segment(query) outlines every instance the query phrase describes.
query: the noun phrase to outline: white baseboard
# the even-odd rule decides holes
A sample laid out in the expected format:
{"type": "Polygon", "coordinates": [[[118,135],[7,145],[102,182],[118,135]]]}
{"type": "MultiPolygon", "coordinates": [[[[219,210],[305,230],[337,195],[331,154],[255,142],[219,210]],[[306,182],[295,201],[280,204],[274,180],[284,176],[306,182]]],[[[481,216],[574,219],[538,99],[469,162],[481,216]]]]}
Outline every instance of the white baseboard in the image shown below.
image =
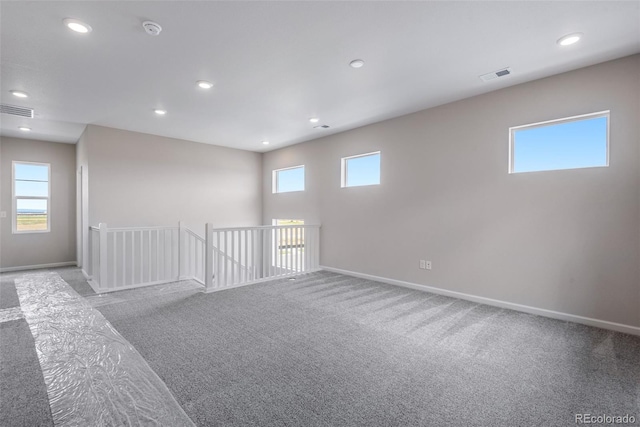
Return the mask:
{"type": "Polygon", "coordinates": [[[508,302],[439,288],[423,285],[382,277],[324,266],[320,266],[321,269],[328,271],[355,277],[381,282],[389,284],[446,296],[517,311],[586,325],[630,334],[640,336],[640,327],[623,324],[565,313],[508,302]]]}
{"type": "Polygon", "coordinates": [[[64,262],[46,264],[34,265],[23,266],[13,267],[8,267],[0,268],[0,273],[27,270],[50,268],[70,266],[76,266],[78,262],[74,261],[64,262]]]}

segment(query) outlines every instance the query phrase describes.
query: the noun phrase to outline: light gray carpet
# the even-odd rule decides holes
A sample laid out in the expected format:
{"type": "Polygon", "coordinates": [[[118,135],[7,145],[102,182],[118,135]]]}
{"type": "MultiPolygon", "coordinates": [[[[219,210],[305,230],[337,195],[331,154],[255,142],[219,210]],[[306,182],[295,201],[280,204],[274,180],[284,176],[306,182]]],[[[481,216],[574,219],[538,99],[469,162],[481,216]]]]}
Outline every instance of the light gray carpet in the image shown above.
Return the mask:
{"type": "Polygon", "coordinates": [[[47,269],[50,271],[58,273],[62,279],[70,285],[79,295],[84,296],[95,295],[95,291],[91,288],[86,279],[79,268],[75,267],[60,267],[62,268],[57,268],[47,269]]]}
{"type": "Polygon", "coordinates": [[[23,319],[0,323],[0,425],[10,427],[53,426],[47,393],[42,372],[38,360],[32,335],[26,321],[23,319]]]}
{"type": "Polygon", "coordinates": [[[575,413],[640,416],[640,338],[325,272],[305,275],[295,281],[282,280],[211,294],[174,293],[154,298],[101,306],[99,310],[140,352],[173,393],[188,415],[199,425],[242,426],[573,426],[575,413]]]}
{"type": "Polygon", "coordinates": [[[14,284],[13,278],[14,276],[7,273],[2,273],[0,276],[0,309],[15,307],[19,307],[19,301],[14,284]]]}

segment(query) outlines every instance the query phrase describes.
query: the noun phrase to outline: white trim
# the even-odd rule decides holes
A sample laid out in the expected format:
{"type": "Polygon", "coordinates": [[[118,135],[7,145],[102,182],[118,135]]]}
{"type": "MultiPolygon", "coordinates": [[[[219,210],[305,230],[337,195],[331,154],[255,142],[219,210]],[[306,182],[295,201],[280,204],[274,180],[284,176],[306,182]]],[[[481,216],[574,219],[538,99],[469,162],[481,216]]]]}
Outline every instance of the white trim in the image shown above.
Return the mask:
{"type": "MultiPolygon", "coordinates": [[[[245,227],[218,228],[211,230],[215,232],[234,231],[241,230],[251,230],[274,229],[272,230],[281,229],[289,229],[299,227],[316,228],[320,228],[322,225],[314,224],[305,224],[303,225],[274,226],[270,225],[263,226],[245,227]]],[[[202,240],[204,240],[203,238],[192,232],[196,236],[202,240]]]]}
{"type": "Polygon", "coordinates": [[[552,123],[559,122],[563,122],[576,121],[581,120],[587,118],[593,118],[597,116],[605,116],[610,114],[610,110],[604,110],[597,112],[589,113],[573,116],[562,118],[527,124],[510,127],[510,130],[513,129],[515,130],[523,128],[528,128],[541,127],[552,123]]]}
{"type": "Polygon", "coordinates": [[[77,266],[77,261],[71,261],[67,262],[63,262],[45,264],[22,266],[12,267],[8,267],[0,268],[0,273],[17,271],[26,270],[30,270],[48,268],[52,268],[70,266],[77,266]]]}
{"type": "Polygon", "coordinates": [[[633,335],[640,336],[640,327],[586,317],[540,308],[523,305],[454,291],[387,278],[330,267],[320,265],[320,269],[346,275],[385,283],[417,290],[451,297],[488,305],[555,319],[572,322],[604,329],[627,333],[633,335]]]}
{"type": "Polygon", "coordinates": [[[567,170],[593,168],[605,167],[609,167],[610,157],[610,110],[605,110],[603,111],[584,114],[563,118],[550,120],[529,124],[514,126],[509,128],[509,153],[508,174],[539,172],[547,172],[559,170],[567,170]],[[548,126],[555,123],[566,123],[583,120],[591,119],[600,117],[606,117],[606,164],[597,166],[585,166],[573,168],[566,168],[520,172],[515,172],[513,169],[515,165],[514,153],[515,131],[523,129],[530,129],[548,126]]]}
{"type": "Polygon", "coordinates": [[[272,194],[278,194],[296,192],[301,192],[305,191],[306,187],[306,173],[305,164],[300,165],[272,170],[272,194]],[[283,191],[278,191],[278,172],[295,169],[299,169],[297,168],[302,168],[303,172],[303,190],[283,191]]]}
{"type": "Polygon", "coordinates": [[[361,154],[344,157],[341,158],[341,188],[346,188],[367,186],[371,186],[380,185],[381,177],[381,150],[372,152],[361,154]],[[375,155],[380,155],[380,161],[378,173],[379,175],[379,182],[375,184],[351,185],[347,185],[348,177],[348,161],[352,159],[370,156],[375,155]]]}

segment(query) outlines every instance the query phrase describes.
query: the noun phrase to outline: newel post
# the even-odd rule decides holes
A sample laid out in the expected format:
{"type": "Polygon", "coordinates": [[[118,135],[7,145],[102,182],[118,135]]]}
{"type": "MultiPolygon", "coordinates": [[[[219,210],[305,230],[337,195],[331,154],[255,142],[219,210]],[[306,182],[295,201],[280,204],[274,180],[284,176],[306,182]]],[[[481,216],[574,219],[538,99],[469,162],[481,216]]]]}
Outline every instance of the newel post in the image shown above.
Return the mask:
{"type": "Polygon", "coordinates": [[[100,288],[107,288],[107,268],[108,258],[107,223],[99,223],[99,264],[98,280],[100,288]]]}
{"type": "Polygon", "coordinates": [[[206,291],[210,291],[213,287],[213,230],[213,225],[210,223],[206,223],[205,228],[205,287],[206,291]]]}
{"type": "Polygon", "coordinates": [[[178,234],[178,277],[181,281],[183,279],[186,272],[185,270],[186,262],[186,254],[185,235],[186,227],[184,221],[179,221],[178,234]]]}

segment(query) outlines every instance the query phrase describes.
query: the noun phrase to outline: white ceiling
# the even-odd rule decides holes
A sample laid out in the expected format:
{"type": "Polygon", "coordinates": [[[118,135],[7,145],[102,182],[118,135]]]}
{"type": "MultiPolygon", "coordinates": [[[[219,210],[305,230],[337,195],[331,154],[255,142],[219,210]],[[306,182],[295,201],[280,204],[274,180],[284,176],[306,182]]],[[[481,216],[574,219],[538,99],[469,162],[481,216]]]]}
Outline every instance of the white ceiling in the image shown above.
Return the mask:
{"type": "Polygon", "coordinates": [[[327,1],[263,2],[110,1],[58,2],[0,2],[1,103],[35,108],[35,119],[18,118],[1,114],[0,135],[26,137],[17,126],[31,126],[30,138],[75,143],[87,123],[255,151],[267,151],[494,90],[640,52],[640,1],[462,2],[331,2],[327,1]],[[94,30],[86,35],[70,32],[61,22],[68,16],[90,24],[94,30]],[[585,33],[582,41],[564,49],[555,40],[573,31],[585,33]],[[509,66],[514,74],[486,83],[477,76],[509,66]],[[141,25],[144,20],[157,21],[164,29],[158,37],[147,36],[141,25]],[[317,131],[307,119],[317,115],[330,129],[317,131]],[[199,79],[214,81],[214,89],[207,91],[195,87],[199,79]],[[25,100],[13,97],[9,90],[25,90],[31,96],[25,100]],[[353,69],[347,64],[358,57],[366,62],[362,69],[353,69]],[[162,118],[152,113],[155,108],[165,108],[169,113],[162,118]],[[262,139],[272,142],[268,147],[261,144],[262,139]]]}

